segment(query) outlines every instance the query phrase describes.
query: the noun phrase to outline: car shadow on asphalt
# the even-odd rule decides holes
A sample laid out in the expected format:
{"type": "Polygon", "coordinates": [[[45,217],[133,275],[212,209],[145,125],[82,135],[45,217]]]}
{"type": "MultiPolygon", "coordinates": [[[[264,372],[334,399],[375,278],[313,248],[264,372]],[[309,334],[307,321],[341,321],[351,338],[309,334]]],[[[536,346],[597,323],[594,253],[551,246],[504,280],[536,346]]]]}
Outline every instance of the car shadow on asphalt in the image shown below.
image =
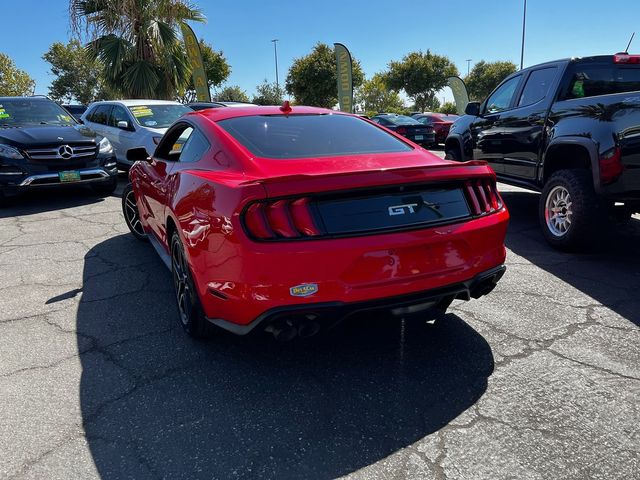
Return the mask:
{"type": "MultiPolygon", "coordinates": [[[[636,325],[640,326],[640,298],[637,293],[640,289],[640,221],[634,218],[625,226],[612,229],[610,236],[601,247],[590,252],[576,253],[568,253],[555,250],[546,243],[542,234],[538,220],[538,206],[539,194],[522,191],[500,192],[509,210],[511,218],[506,242],[507,246],[512,252],[551,274],[561,281],[570,285],[636,325]]],[[[562,290],[562,286],[558,284],[557,289],[562,290]]]]}
{"type": "Polygon", "coordinates": [[[119,235],[95,246],[85,257],[83,295],[77,311],[77,331],[83,369],[80,388],[83,422],[92,457],[102,478],[266,478],[325,479],[340,476],[370,465],[442,428],[478,401],[485,391],[494,366],[492,351],[485,338],[452,313],[434,324],[389,318],[357,318],[321,336],[279,345],[267,333],[243,338],[224,333],[206,341],[195,341],[186,336],[178,324],[170,274],[148,244],[138,242],[129,235],[119,235]]]}

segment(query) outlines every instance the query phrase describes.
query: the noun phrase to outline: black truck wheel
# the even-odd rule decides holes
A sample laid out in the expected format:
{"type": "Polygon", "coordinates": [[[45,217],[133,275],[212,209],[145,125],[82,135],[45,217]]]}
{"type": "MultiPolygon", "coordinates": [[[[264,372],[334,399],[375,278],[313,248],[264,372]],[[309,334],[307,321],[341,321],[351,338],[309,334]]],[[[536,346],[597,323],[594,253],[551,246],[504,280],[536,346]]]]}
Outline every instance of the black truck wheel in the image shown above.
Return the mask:
{"type": "Polygon", "coordinates": [[[539,205],[539,218],[544,237],[553,247],[563,250],[576,250],[586,248],[597,247],[601,241],[607,229],[606,214],[606,208],[595,192],[590,171],[579,169],[568,169],[555,172],[544,186],[539,205]]]}

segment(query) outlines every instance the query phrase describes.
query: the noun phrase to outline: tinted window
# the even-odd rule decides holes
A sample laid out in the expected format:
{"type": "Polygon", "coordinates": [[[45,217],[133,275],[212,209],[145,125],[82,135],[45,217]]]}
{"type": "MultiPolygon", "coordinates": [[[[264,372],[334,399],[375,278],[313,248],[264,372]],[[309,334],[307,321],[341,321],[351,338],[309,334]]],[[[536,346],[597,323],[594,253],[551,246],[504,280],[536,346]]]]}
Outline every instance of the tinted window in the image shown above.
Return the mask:
{"type": "Polygon", "coordinates": [[[129,109],[138,123],[143,126],[153,128],[167,128],[185,113],[193,111],[184,105],[176,104],[160,104],[158,105],[142,105],[130,106],[129,109]]]}
{"type": "Polygon", "coordinates": [[[89,120],[92,122],[106,125],[108,124],[109,116],[111,108],[111,105],[99,105],[91,112],[89,120]]]}
{"type": "Polygon", "coordinates": [[[414,118],[402,115],[398,115],[396,116],[392,116],[382,117],[387,120],[391,123],[395,125],[415,125],[421,123],[414,119],[414,118]]]}
{"type": "Polygon", "coordinates": [[[357,117],[334,114],[302,115],[244,116],[223,120],[217,123],[255,155],[267,158],[282,159],[397,152],[411,151],[411,147],[395,137],[357,117]]]}
{"type": "Polygon", "coordinates": [[[640,91],[640,67],[636,66],[618,66],[602,64],[587,64],[583,65],[579,64],[574,64],[569,71],[569,83],[561,96],[561,99],[570,99],[587,97],[636,91],[640,91]]]}
{"type": "Polygon", "coordinates": [[[487,100],[485,109],[487,113],[495,113],[506,110],[510,108],[511,102],[521,77],[520,76],[516,76],[501,85],[487,100]]]}
{"type": "Polygon", "coordinates": [[[131,127],[131,121],[129,116],[124,108],[118,105],[115,105],[112,110],[110,115],[109,126],[117,127],[118,121],[126,121],[131,127]]]}
{"type": "Polygon", "coordinates": [[[0,101],[0,125],[14,126],[25,125],[75,125],[76,122],[67,111],[54,102],[46,99],[16,98],[7,98],[0,101]]]}
{"type": "Polygon", "coordinates": [[[424,117],[418,117],[417,120],[422,123],[427,125],[431,125],[433,123],[433,119],[431,117],[427,116],[422,116],[424,117]]]}
{"type": "Polygon", "coordinates": [[[179,141],[185,137],[185,133],[191,130],[191,134],[189,135],[181,149],[179,157],[179,162],[195,162],[201,159],[211,146],[202,133],[197,130],[188,128],[180,137],[179,141]]]}
{"type": "Polygon", "coordinates": [[[546,97],[557,72],[556,67],[554,67],[533,71],[530,75],[526,83],[519,101],[518,106],[524,106],[536,103],[546,97]]]}
{"type": "Polygon", "coordinates": [[[440,118],[443,121],[451,122],[455,122],[458,118],[461,118],[457,115],[452,114],[449,114],[445,115],[441,115],[440,118]]]}

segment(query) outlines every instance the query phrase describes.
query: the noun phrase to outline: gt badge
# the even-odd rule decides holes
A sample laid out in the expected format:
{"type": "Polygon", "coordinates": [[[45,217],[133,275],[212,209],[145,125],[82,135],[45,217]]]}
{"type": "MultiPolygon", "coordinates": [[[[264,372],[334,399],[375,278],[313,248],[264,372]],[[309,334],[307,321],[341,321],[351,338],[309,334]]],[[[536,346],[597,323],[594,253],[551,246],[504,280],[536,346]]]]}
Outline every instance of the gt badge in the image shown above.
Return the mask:
{"type": "Polygon", "coordinates": [[[296,297],[306,297],[314,294],[318,292],[318,284],[300,284],[302,285],[295,286],[290,288],[290,295],[296,297]]]}

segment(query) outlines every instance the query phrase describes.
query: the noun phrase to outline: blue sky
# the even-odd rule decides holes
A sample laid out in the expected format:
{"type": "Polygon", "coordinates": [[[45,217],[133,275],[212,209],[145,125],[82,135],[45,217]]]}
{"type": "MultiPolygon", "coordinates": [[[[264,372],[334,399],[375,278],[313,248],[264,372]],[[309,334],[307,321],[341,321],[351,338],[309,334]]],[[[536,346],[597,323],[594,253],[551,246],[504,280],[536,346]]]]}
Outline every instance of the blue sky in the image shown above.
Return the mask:
{"type": "MultiPolygon", "coordinates": [[[[367,76],[383,70],[390,60],[399,59],[410,51],[430,49],[434,52],[448,56],[464,75],[468,69],[466,59],[472,59],[471,65],[480,60],[510,60],[519,65],[523,0],[478,0],[393,2],[380,0],[318,0],[314,1],[264,0],[193,0],[204,10],[209,23],[194,26],[196,34],[224,53],[233,70],[227,84],[239,85],[250,94],[263,79],[275,80],[273,45],[270,40],[278,37],[278,56],[281,85],[293,59],[307,54],[316,42],[343,42],[361,63],[367,76]]],[[[528,0],[525,66],[563,57],[612,53],[623,50],[632,32],[639,30],[630,51],[640,52],[640,0],[635,0],[528,0]]],[[[45,94],[52,77],[48,72],[48,65],[40,58],[52,42],[69,40],[68,0],[0,0],[0,17],[3,27],[0,51],[11,56],[19,67],[27,71],[37,82],[36,93],[45,94]]]]}

